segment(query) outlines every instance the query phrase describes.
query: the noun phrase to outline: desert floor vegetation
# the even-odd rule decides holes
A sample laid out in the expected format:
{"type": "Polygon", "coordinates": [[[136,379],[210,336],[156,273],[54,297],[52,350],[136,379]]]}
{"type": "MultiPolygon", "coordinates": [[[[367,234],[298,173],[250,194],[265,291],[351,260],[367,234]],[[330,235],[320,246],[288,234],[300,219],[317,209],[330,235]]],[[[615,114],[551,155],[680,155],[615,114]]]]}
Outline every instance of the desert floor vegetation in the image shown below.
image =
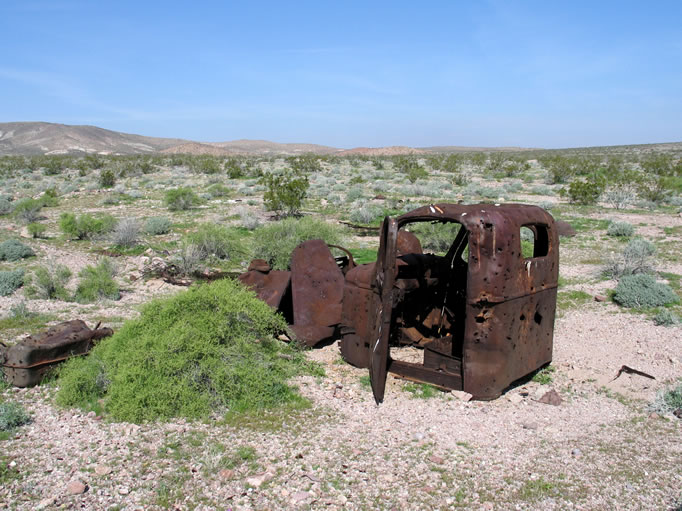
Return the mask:
{"type": "MultiPolygon", "coordinates": [[[[681,150],[672,145],[662,150],[639,146],[575,150],[373,156],[220,157],[192,155],[0,157],[0,341],[8,345],[57,322],[77,318],[115,328],[115,336],[100,343],[89,356],[71,361],[40,386],[21,391],[0,383],[0,502],[13,509],[80,507],[92,509],[252,509],[300,507],[304,509],[679,509],[681,502],[682,420],[678,419],[682,376],[682,177],[681,150]],[[386,403],[376,408],[363,371],[341,363],[337,344],[307,352],[285,342],[283,321],[228,278],[244,271],[252,257],[266,258],[275,268],[286,268],[291,250],[304,239],[319,238],[348,247],[360,263],[375,258],[381,219],[437,202],[513,202],[539,205],[574,228],[576,236],[560,238],[560,278],[553,364],[492,402],[461,401],[457,395],[389,377],[386,403]],[[551,388],[564,400],[558,407],[537,402],[551,388]],[[623,364],[654,376],[654,380],[630,373],[614,378],[623,364]],[[218,274],[227,278],[208,284],[202,276],[218,274]],[[83,483],[85,490],[74,493],[74,480],[83,483]]],[[[426,249],[436,252],[447,248],[452,233],[425,226],[415,231],[426,249]]]]}

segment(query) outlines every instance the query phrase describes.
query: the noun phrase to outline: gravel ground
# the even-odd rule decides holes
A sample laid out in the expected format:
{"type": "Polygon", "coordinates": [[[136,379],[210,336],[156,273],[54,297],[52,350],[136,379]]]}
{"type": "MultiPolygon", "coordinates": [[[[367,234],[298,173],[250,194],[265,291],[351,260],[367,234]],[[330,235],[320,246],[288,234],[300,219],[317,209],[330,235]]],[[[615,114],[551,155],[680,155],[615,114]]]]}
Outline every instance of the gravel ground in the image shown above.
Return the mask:
{"type": "MultiPolygon", "coordinates": [[[[624,312],[612,303],[591,301],[561,312],[555,324],[554,372],[546,385],[530,380],[511,389],[499,399],[489,402],[465,401],[456,393],[437,393],[432,397],[415,386],[389,376],[385,403],[375,406],[365,372],[341,362],[337,343],[307,354],[325,367],[326,377],[301,377],[295,382],[312,404],[310,408],[228,419],[136,425],[110,422],[105,418],[53,406],[54,384],[28,389],[6,389],[5,397],[23,404],[34,420],[0,443],[0,507],[21,510],[48,509],[353,509],[482,509],[487,510],[548,509],[678,509],[682,502],[682,420],[653,413],[647,407],[658,391],[682,377],[682,327],[657,327],[645,316],[624,312]],[[627,373],[615,378],[623,364],[655,376],[655,380],[627,373]],[[551,389],[563,400],[556,406],[538,402],[551,389]]],[[[153,297],[182,290],[157,280],[126,282],[122,301],[91,305],[33,300],[29,302],[32,311],[56,313],[59,319],[136,316],[138,306],[153,297]]],[[[579,262],[585,251],[576,242],[562,249],[562,277],[576,280],[564,289],[602,295],[616,283],[597,279],[597,266],[579,262]]],[[[95,261],[95,256],[52,247],[40,253],[69,264],[75,271],[95,261]]],[[[121,279],[141,268],[142,256],[119,261],[121,279]]],[[[659,215],[647,221],[661,227],[682,225],[682,218],[659,215]]],[[[23,300],[21,293],[0,299],[2,311],[23,300]]],[[[634,223],[642,217],[625,217],[634,223]]]]}

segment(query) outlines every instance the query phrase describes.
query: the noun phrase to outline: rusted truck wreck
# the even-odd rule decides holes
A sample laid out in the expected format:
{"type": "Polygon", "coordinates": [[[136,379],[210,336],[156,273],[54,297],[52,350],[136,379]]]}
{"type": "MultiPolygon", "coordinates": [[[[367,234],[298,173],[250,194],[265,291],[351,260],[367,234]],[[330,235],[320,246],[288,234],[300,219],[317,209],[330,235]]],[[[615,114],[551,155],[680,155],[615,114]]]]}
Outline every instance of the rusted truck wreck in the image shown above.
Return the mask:
{"type": "Polygon", "coordinates": [[[537,206],[484,204],[475,205],[435,204],[416,209],[397,218],[386,217],[380,230],[380,246],[375,263],[356,265],[350,253],[335,259],[321,240],[306,241],[293,251],[290,272],[271,271],[265,261],[255,260],[240,279],[269,304],[283,313],[299,338],[310,346],[340,337],[342,357],[354,366],[368,368],[376,403],[383,402],[387,373],[453,390],[464,390],[477,399],[495,399],[513,382],[531,373],[551,361],[559,263],[558,237],[552,216],[537,206]],[[423,253],[419,239],[409,230],[422,222],[457,225],[458,229],[447,252],[441,254],[423,253]],[[394,348],[405,344],[423,348],[423,363],[405,361],[391,355],[394,348]],[[523,254],[521,230],[526,230],[532,253],[523,254]]]}

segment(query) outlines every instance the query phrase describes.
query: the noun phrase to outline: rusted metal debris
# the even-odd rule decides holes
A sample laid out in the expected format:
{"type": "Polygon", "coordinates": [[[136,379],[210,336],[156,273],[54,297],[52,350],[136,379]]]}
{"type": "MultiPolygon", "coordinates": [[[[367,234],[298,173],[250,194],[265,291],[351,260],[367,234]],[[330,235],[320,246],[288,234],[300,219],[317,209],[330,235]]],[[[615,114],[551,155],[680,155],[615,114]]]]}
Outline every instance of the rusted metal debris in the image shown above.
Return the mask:
{"type": "Polygon", "coordinates": [[[39,383],[49,369],[71,357],[86,354],[98,340],[112,335],[113,331],[109,328],[99,328],[99,323],[94,329],[90,329],[83,320],[73,320],[60,323],[35,336],[29,336],[11,347],[0,346],[0,362],[8,382],[18,387],[27,387],[39,383]]]}
{"type": "Polygon", "coordinates": [[[281,280],[276,280],[272,270],[254,261],[250,270],[239,278],[272,306],[283,312],[295,332],[309,346],[341,336],[341,355],[351,364],[369,369],[373,392],[377,403],[383,400],[388,371],[402,378],[428,383],[444,389],[465,391],[477,399],[494,399],[512,383],[551,362],[559,262],[559,238],[553,218],[542,208],[526,205],[478,205],[434,204],[420,208],[396,218],[386,218],[380,230],[380,246],[376,262],[357,266],[348,257],[333,259],[329,250],[320,240],[305,242],[294,251],[290,272],[282,272],[281,280]],[[445,255],[425,254],[417,237],[405,228],[419,222],[460,224],[460,229],[445,255]],[[423,348],[423,361],[420,365],[391,358],[391,347],[410,345],[423,348]],[[533,255],[524,258],[521,246],[521,227],[527,227],[533,234],[533,255]]]}

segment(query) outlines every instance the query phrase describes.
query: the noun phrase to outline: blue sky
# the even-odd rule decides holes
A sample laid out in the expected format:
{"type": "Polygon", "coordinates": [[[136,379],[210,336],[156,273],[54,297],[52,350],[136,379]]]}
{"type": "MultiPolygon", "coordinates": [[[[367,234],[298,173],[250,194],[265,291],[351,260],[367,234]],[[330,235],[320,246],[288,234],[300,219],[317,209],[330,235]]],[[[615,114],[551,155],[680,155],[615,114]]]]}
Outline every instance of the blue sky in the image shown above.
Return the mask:
{"type": "Polygon", "coordinates": [[[41,120],[69,124],[90,124],[125,132],[208,141],[254,138],[285,142],[309,142],[343,147],[398,145],[423,146],[435,145],[565,147],[682,141],[682,2],[533,1],[351,2],[189,2],[38,0],[1,0],[0,31],[4,43],[0,55],[0,122],[41,120]]]}

